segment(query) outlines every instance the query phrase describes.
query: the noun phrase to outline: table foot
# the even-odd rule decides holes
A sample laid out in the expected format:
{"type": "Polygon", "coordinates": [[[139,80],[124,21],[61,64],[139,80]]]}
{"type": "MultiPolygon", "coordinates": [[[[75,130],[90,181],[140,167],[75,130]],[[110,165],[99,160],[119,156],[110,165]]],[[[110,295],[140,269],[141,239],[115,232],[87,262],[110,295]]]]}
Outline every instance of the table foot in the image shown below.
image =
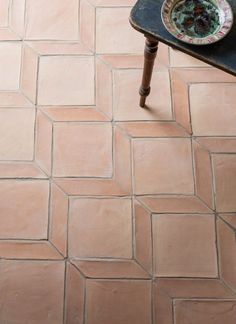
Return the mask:
{"type": "Polygon", "coordinates": [[[158,41],[153,39],[149,37],[146,37],[146,40],[144,54],[144,67],[143,72],[142,83],[139,92],[140,96],[140,107],[145,107],[146,98],[150,93],[151,88],[150,87],[154,64],[157,53],[158,47],[158,41]]]}

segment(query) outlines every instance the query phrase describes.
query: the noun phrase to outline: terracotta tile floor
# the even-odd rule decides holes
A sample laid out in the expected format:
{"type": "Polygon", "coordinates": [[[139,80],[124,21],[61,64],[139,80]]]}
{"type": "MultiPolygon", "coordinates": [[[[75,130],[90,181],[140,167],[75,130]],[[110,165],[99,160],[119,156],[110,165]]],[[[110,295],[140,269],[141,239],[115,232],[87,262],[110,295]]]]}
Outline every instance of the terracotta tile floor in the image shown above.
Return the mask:
{"type": "Polygon", "coordinates": [[[153,76],[152,92],[147,101],[148,109],[138,108],[138,92],[142,71],[144,38],[129,26],[128,15],[135,0],[0,0],[0,324],[236,324],[236,316],[236,79],[181,53],[161,45],[153,76]]]}

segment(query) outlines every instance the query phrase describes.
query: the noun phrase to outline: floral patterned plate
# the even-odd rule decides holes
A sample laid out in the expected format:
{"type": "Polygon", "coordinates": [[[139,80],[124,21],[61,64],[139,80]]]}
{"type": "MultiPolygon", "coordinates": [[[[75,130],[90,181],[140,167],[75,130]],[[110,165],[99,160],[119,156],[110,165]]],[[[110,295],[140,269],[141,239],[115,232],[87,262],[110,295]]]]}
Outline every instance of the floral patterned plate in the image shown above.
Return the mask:
{"type": "Polygon", "coordinates": [[[175,37],[183,42],[198,45],[205,45],[217,42],[224,37],[230,30],[233,24],[233,13],[229,3],[225,0],[165,0],[162,7],[162,21],[168,31],[175,37]]]}

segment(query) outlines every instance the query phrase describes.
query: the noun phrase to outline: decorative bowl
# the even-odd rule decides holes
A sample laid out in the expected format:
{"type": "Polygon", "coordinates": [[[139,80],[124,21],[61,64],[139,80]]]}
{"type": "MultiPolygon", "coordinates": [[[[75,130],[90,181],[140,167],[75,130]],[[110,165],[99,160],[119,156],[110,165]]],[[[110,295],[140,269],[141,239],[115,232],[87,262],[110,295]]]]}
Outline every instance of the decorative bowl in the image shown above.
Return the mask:
{"type": "Polygon", "coordinates": [[[230,4],[225,0],[165,0],[162,6],[161,14],[163,23],[167,30],[176,38],[186,43],[197,45],[206,45],[214,43],[220,40],[226,36],[230,30],[233,24],[233,14],[230,4]]]}

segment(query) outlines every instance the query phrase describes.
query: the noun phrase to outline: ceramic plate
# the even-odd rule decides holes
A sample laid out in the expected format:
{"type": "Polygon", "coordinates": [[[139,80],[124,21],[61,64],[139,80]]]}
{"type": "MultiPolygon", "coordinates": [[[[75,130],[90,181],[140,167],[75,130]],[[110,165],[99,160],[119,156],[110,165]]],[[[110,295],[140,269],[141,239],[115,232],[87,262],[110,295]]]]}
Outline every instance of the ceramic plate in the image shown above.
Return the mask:
{"type": "Polygon", "coordinates": [[[214,43],[225,37],[230,30],[233,24],[233,13],[229,3],[225,0],[165,0],[163,4],[161,14],[163,23],[168,31],[175,37],[183,42],[198,45],[205,45],[214,43]]]}

